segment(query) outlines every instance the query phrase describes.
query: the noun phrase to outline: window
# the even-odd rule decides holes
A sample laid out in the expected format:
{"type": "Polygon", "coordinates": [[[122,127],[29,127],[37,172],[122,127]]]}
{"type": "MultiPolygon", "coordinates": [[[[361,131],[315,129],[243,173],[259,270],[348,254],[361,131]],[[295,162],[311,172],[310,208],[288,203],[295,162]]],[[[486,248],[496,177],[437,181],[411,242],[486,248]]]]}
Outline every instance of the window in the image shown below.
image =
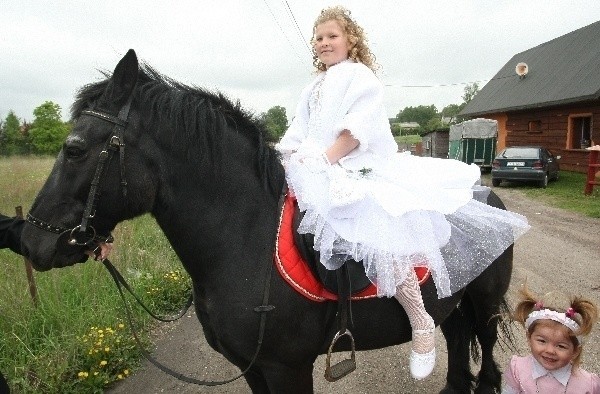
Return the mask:
{"type": "Polygon", "coordinates": [[[592,115],[577,115],[569,117],[569,124],[567,144],[567,149],[584,149],[591,146],[592,136],[592,115]]]}

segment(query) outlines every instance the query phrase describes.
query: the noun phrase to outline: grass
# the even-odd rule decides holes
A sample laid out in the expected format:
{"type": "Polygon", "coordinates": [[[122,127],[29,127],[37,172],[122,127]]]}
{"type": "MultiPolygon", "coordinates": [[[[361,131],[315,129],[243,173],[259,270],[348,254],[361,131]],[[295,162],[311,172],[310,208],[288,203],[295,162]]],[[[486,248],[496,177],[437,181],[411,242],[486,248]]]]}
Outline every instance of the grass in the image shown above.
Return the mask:
{"type": "MultiPolygon", "coordinates": [[[[38,304],[34,305],[30,296],[22,257],[4,249],[0,252],[0,368],[15,393],[79,393],[102,392],[104,387],[117,380],[126,378],[138,365],[140,354],[134,345],[128,327],[124,327],[122,305],[114,283],[102,265],[93,261],[71,267],[34,274],[38,295],[38,304]]],[[[114,232],[115,247],[110,257],[113,262],[150,307],[158,313],[167,314],[179,309],[189,294],[190,280],[181,270],[181,264],[159,228],[149,215],[121,223],[114,232]]],[[[13,216],[15,206],[21,205],[25,214],[52,167],[54,158],[15,157],[0,159],[0,213],[13,216]]],[[[134,307],[138,327],[145,339],[153,324],[140,307],[134,307]]]]}
{"type": "Polygon", "coordinates": [[[397,143],[401,145],[411,145],[416,144],[422,141],[422,137],[418,135],[406,135],[402,136],[398,136],[394,137],[394,138],[396,142],[397,143]]]}
{"type": "MultiPolygon", "coordinates": [[[[600,186],[596,186],[591,195],[585,195],[584,190],[586,182],[586,174],[566,171],[561,171],[559,180],[548,184],[547,188],[538,188],[535,184],[527,183],[509,183],[505,182],[499,187],[511,187],[523,192],[528,197],[535,201],[539,201],[548,205],[575,212],[594,218],[600,218],[600,186]]],[[[491,179],[489,174],[485,174],[482,178],[484,184],[491,185],[491,179]]]]}

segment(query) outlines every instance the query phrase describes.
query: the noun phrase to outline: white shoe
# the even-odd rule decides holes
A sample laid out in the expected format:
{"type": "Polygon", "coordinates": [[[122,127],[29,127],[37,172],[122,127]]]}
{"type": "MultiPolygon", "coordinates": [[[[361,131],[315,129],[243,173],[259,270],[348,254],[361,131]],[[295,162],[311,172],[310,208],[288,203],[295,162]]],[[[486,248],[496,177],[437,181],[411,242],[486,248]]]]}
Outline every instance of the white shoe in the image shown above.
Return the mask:
{"type": "MultiPolygon", "coordinates": [[[[432,350],[426,353],[418,353],[411,349],[411,352],[409,360],[409,364],[411,376],[415,379],[420,380],[425,378],[431,374],[435,366],[436,360],[436,356],[435,345],[432,350]]],[[[412,335],[431,335],[434,342],[436,337],[433,337],[435,330],[435,326],[434,328],[422,330],[414,330],[412,335]]]]}

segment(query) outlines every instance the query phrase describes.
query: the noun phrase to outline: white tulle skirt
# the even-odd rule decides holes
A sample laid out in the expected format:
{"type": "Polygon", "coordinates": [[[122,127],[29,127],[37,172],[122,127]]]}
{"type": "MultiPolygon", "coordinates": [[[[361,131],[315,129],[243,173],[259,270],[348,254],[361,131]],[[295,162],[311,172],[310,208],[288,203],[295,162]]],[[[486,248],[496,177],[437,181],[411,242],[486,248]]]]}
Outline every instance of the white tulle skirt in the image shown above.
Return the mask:
{"type": "Polygon", "coordinates": [[[358,171],[349,171],[338,165],[328,166],[293,155],[288,160],[286,173],[289,186],[296,195],[300,209],[306,212],[298,231],[315,235],[315,249],[320,252],[321,263],[329,269],[335,269],[348,259],[362,261],[367,276],[376,285],[380,296],[394,296],[396,287],[404,281],[409,270],[416,266],[429,266],[440,298],[448,296],[464,287],[476,277],[519,237],[529,229],[526,218],[522,215],[488,206],[485,202],[490,189],[479,186],[480,169],[455,160],[418,157],[400,153],[394,159],[381,163],[376,168],[368,168],[358,171]]]}

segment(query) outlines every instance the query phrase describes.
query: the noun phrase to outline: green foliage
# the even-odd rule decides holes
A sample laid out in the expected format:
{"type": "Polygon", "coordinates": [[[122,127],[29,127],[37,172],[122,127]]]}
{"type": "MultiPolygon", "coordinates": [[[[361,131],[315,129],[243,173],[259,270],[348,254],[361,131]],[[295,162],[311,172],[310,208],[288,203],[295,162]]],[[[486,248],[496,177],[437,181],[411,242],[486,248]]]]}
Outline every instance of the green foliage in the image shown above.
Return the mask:
{"type": "Polygon", "coordinates": [[[67,380],[73,385],[74,391],[87,392],[102,392],[101,388],[108,383],[124,379],[130,375],[132,366],[136,365],[139,354],[133,337],[123,323],[119,322],[113,326],[92,326],[89,330],[76,338],[76,345],[79,356],[71,366],[67,380]]]}
{"type": "MultiPolygon", "coordinates": [[[[22,257],[2,248],[0,255],[0,369],[7,378],[13,393],[101,393],[108,384],[125,377],[138,367],[140,353],[133,345],[129,328],[120,326],[124,317],[123,307],[114,284],[102,264],[92,261],[70,267],[34,273],[39,303],[35,307],[30,297],[22,257]]],[[[145,302],[163,315],[177,312],[189,295],[190,279],[182,270],[180,262],[160,229],[150,215],[141,217],[119,224],[113,233],[116,239],[111,259],[145,302]]],[[[0,201],[0,212],[11,215],[16,205],[21,205],[26,213],[54,164],[54,157],[0,157],[0,188],[3,197],[0,201]]],[[[141,308],[134,306],[132,310],[142,341],[147,344],[153,322],[141,308]]]]}
{"type": "Polygon", "coordinates": [[[428,122],[433,118],[438,116],[437,110],[435,105],[425,106],[421,105],[417,107],[407,107],[402,110],[396,117],[399,122],[417,122],[421,127],[425,127],[428,122]]]}
{"type": "Polygon", "coordinates": [[[25,123],[22,124],[16,114],[11,109],[2,125],[0,132],[0,154],[9,155],[20,154],[24,154],[28,153],[28,125],[25,123]]]}
{"type": "Polygon", "coordinates": [[[402,134],[402,129],[399,123],[394,123],[390,126],[392,134],[394,137],[399,136],[402,134]]]}
{"type": "MultiPolygon", "coordinates": [[[[577,212],[589,217],[596,218],[600,218],[600,188],[594,188],[593,193],[587,196],[584,194],[584,190],[586,182],[586,174],[567,171],[560,171],[559,179],[555,182],[550,182],[546,188],[540,188],[536,185],[532,183],[514,183],[510,185],[511,188],[520,190],[533,201],[532,203],[538,202],[570,211],[577,212]]],[[[484,174],[482,177],[482,183],[486,185],[491,185],[491,174],[484,174]]]]}
{"type": "Polygon", "coordinates": [[[270,135],[273,140],[277,140],[281,138],[285,132],[287,128],[288,121],[285,108],[280,106],[274,106],[265,113],[261,115],[260,119],[265,125],[268,130],[270,135]]]}
{"type": "Polygon", "coordinates": [[[449,118],[449,124],[459,123],[463,120],[461,116],[460,118],[458,115],[466,105],[466,103],[459,104],[461,105],[455,104],[450,104],[443,108],[440,117],[443,118],[449,118]]]}
{"type": "Polygon", "coordinates": [[[477,82],[473,82],[472,84],[467,84],[464,89],[464,94],[462,97],[465,104],[469,103],[480,90],[479,86],[477,82]]]}
{"type": "Polygon", "coordinates": [[[30,132],[31,141],[33,149],[33,153],[42,154],[54,155],[59,152],[64,141],[70,130],[68,124],[63,123],[61,119],[61,109],[59,105],[47,100],[46,102],[35,109],[34,114],[35,118],[32,125],[30,132]]]}

